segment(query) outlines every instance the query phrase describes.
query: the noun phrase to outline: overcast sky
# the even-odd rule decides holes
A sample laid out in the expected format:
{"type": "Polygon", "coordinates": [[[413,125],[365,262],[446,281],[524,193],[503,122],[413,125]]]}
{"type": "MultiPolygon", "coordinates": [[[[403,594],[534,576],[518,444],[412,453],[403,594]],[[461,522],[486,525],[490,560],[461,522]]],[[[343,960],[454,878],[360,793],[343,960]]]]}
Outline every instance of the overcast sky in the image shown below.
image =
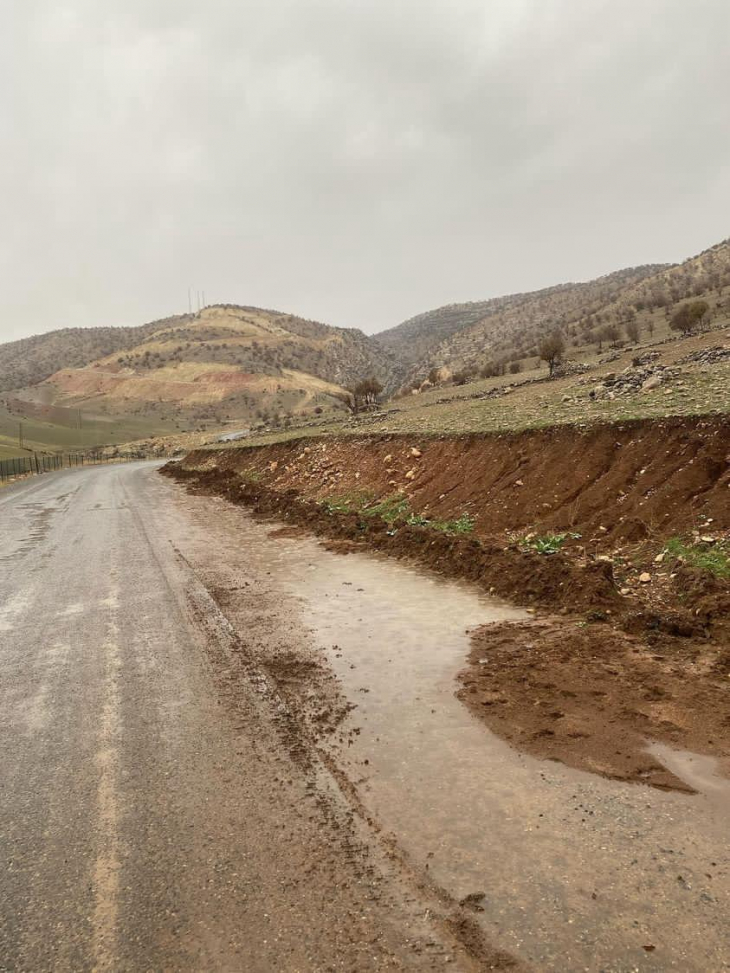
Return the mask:
{"type": "Polygon", "coordinates": [[[6,4],[0,42],[2,315],[0,337],[4,340],[65,326],[138,323],[187,309],[188,286],[206,291],[206,299],[273,307],[343,326],[375,332],[431,307],[591,277],[633,264],[680,260],[730,235],[730,2],[724,0],[330,0],[27,0],[6,4]]]}

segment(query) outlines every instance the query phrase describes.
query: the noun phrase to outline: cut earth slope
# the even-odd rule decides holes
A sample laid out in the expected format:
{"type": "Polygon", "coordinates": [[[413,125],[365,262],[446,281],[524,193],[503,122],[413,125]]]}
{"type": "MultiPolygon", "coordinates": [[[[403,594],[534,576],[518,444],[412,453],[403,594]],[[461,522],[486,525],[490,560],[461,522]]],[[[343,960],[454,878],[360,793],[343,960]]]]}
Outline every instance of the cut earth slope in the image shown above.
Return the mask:
{"type": "Polygon", "coordinates": [[[412,558],[446,575],[465,578],[534,611],[535,622],[491,626],[474,633],[473,650],[459,688],[460,696],[485,723],[524,750],[615,777],[682,789],[686,786],[645,749],[650,739],[730,759],[730,725],[724,703],[729,672],[730,546],[730,425],[725,417],[684,418],[578,428],[566,426],[498,435],[454,437],[379,436],[297,440],[255,447],[194,451],[167,471],[199,491],[222,495],[258,512],[320,533],[338,551],[370,549],[412,558]]]}

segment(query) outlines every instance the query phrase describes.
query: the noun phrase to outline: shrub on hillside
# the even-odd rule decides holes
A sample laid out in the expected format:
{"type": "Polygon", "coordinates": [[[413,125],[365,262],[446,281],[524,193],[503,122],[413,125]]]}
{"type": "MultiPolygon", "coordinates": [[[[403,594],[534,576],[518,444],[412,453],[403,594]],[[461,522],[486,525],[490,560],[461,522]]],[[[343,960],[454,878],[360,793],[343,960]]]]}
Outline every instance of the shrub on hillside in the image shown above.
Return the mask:
{"type": "Polygon", "coordinates": [[[686,334],[692,331],[702,323],[706,316],[709,310],[709,306],[705,300],[699,300],[682,305],[671,317],[669,325],[671,329],[686,334]]]}

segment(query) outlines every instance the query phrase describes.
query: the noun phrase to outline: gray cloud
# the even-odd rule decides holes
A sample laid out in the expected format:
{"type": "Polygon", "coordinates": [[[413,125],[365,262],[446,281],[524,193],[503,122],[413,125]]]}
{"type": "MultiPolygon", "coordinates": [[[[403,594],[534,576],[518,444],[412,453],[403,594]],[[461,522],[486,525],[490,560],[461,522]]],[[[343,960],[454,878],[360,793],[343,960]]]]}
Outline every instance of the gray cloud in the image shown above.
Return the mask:
{"type": "Polygon", "coordinates": [[[435,305],[580,279],[636,263],[680,259],[727,236],[730,141],[728,118],[730,7],[724,0],[581,0],[235,0],[105,0],[30,0],[7,11],[0,66],[3,314],[0,339],[66,326],[138,322],[186,309],[188,284],[213,299],[272,306],[372,332],[435,305]]]}

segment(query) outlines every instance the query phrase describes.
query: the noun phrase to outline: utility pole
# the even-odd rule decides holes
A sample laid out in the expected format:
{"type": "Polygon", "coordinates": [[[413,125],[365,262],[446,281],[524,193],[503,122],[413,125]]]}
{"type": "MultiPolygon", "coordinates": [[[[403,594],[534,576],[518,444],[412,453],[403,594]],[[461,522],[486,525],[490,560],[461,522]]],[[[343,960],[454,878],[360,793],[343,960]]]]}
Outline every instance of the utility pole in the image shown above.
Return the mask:
{"type": "Polygon", "coordinates": [[[189,288],[188,286],[188,299],[189,313],[192,313],[191,291],[191,290],[190,286],[189,288]]]}
{"type": "Polygon", "coordinates": [[[19,431],[18,436],[19,448],[23,450],[23,423],[19,421],[19,431]]]}

